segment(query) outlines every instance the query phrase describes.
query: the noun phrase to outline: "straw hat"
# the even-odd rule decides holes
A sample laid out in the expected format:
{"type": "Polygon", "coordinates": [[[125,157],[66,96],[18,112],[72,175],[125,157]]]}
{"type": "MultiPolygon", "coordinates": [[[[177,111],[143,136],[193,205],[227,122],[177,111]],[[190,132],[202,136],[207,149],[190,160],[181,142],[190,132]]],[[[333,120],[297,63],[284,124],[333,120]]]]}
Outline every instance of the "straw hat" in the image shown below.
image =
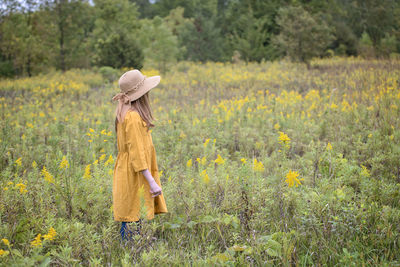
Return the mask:
{"type": "Polygon", "coordinates": [[[126,72],[120,77],[119,82],[119,87],[121,91],[112,98],[113,101],[118,100],[119,102],[117,107],[116,114],[118,121],[122,121],[123,116],[130,107],[130,102],[135,100],[139,98],[152,89],[158,85],[161,79],[161,76],[157,76],[145,77],[139,70],[135,69],[126,72]]]}

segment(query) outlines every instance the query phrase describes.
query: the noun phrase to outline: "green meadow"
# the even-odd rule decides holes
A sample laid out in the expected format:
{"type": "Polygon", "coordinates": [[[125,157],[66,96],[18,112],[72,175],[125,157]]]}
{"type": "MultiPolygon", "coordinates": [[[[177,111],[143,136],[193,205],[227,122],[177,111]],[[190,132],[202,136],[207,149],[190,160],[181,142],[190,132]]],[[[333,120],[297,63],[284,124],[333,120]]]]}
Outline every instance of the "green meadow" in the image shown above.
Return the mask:
{"type": "Polygon", "coordinates": [[[144,219],[143,231],[130,242],[120,244],[120,224],[112,219],[112,177],[117,152],[115,129],[115,104],[110,100],[119,90],[117,80],[126,69],[113,70],[109,68],[72,69],[65,72],[55,71],[26,78],[0,80],[1,131],[0,138],[0,265],[7,266],[223,266],[400,266],[400,60],[377,60],[335,56],[327,59],[313,59],[308,70],[303,64],[281,61],[254,63],[194,63],[182,61],[163,74],[152,68],[141,71],[147,76],[161,75],[161,83],[149,93],[155,121],[151,134],[156,151],[163,191],[169,213],[160,215],[149,221],[144,219]]]}

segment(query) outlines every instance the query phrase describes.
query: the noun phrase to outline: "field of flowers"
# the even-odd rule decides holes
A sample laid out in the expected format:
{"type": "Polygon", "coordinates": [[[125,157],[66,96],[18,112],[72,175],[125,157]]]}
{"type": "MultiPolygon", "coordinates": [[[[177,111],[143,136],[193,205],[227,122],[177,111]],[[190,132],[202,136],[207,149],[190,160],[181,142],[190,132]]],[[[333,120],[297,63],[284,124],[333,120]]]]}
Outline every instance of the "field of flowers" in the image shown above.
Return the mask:
{"type": "MultiPolygon", "coordinates": [[[[96,70],[71,70],[64,73],[57,72],[16,80],[0,80],[1,131],[0,136],[0,265],[56,265],[115,266],[150,265],[173,266],[190,265],[199,266],[338,265],[342,266],[383,265],[400,265],[400,61],[366,60],[355,58],[314,59],[310,71],[301,65],[283,61],[245,64],[195,63],[181,62],[163,76],[160,85],[150,92],[152,108],[157,120],[152,132],[164,194],[169,212],[145,223],[142,233],[131,243],[120,245],[119,224],[112,219],[112,175],[117,152],[112,97],[118,90],[117,80],[107,78],[96,70]]],[[[157,75],[157,70],[143,70],[145,76],[157,75]]],[[[117,72],[117,79],[125,70],[117,72]]]]}

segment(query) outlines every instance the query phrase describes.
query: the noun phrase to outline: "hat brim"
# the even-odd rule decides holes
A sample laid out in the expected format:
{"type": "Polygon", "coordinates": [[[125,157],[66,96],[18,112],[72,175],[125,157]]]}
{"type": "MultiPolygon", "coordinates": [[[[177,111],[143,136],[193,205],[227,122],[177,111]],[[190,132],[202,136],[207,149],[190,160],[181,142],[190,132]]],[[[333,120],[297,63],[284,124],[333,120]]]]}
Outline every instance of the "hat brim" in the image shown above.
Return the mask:
{"type": "Polygon", "coordinates": [[[152,76],[150,77],[146,77],[144,81],[142,86],[136,91],[135,91],[130,94],[128,94],[130,101],[133,101],[139,98],[149,91],[153,88],[157,86],[160,82],[161,78],[160,76],[152,76]]]}

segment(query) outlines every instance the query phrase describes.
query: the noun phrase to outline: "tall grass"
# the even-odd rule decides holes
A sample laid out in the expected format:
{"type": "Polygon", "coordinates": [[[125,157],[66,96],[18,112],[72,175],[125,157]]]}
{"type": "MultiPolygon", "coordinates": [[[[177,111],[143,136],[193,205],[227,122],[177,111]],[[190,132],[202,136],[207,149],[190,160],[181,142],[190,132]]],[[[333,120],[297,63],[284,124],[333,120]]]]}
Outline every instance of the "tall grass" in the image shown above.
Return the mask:
{"type": "MultiPolygon", "coordinates": [[[[144,223],[141,235],[126,244],[120,244],[119,223],[112,220],[112,178],[117,149],[113,123],[115,105],[109,100],[118,90],[117,81],[110,83],[99,74],[91,71],[73,70],[63,74],[57,72],[30,78],[0,81],[1,132],[0,139],[1,192],[0,197],[0,265],[73,265],[80,264],[93,266],[170,265],[220,266],[311,265],[400,265],[399,233],[400,207],[400,110],[400,61],[366,60],[355,58],[314,59],[310,71],[300,65],[284,61],[246,64],[196,63],[181,62],[162,78],[160,85],[149,93],[157,122],[152,132],[164,194],[169,212],[144,223]]],[[[146,76],[159,74],[154,70],[144,70],[146,76]]]]}

